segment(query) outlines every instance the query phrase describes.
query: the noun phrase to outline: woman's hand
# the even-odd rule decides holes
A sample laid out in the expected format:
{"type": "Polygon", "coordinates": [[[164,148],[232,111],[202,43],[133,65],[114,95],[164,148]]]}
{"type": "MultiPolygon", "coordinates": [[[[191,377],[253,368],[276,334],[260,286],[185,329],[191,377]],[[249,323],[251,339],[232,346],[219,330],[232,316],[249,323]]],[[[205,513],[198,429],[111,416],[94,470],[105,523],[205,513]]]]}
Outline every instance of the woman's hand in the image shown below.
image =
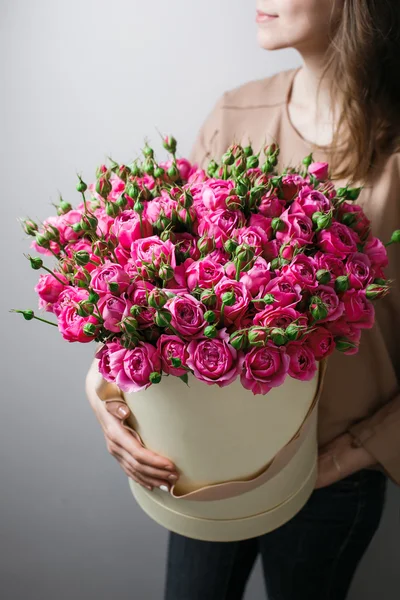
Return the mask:
{"type": "Polygon", "coordinates": [[[352,446],[352,436],[348,433],[344,433],[322,448],[319,453],[318,464],[318,475],[315,488],[325,487],[338,481],[364,468],[370,467],[377,464],[374,458],[365,448],[361,447],[356,448],[352,446]]]}
{"type": "Polygon", "coordinates": [[[179,476],[173,463],[169,460],[143,447],[137,439],[123,427],[121,420],[126,418],[130,412],[128,405],[120,398],[116,387],[115,402],[110,399],[106,402],[100,399],[96,392],[95,381],[98,376],[96,358],[92,364],[86,378],[86,394],[105,435],[107,450],[115,457],[126,474],[135,481],[151,490],[155,487],[165,486],[169,489],[171,484],[175,482],[179,476]],[[175,475],[175,479],[170,478],[175,475]]]}

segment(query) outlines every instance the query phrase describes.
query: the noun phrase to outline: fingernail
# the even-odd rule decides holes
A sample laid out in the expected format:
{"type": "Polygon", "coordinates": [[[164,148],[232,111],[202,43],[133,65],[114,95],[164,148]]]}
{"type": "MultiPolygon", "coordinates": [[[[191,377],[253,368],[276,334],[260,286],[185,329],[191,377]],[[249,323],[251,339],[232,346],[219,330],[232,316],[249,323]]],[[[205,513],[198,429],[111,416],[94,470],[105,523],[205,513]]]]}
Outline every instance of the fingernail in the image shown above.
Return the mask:
{"type": "Polygon", "coordinates": [[[161,485],[160,488],[162,490],[168,493],[169,493],[169,487],[165,485],[161,485]]]}
{"type": "Polygon", "coordinates": [[[117,411],[120,416],[125,417],[128,415],[128,411],[126,407],[122,406],[120,406],[117,411]]]}
{"type": "Polygon", "coordinates": [[[177,480],[178,476],[177,478],[177,475],[172,474],[168,476],[168,479],[173,480],[177,480]]]}
{"type": "Polygon", "coordinates": [[[169,465],[164,465],[163,468],[167,469],[165,470],[170,470],[170,471],[174,470],[174,467],[169,465]]]}

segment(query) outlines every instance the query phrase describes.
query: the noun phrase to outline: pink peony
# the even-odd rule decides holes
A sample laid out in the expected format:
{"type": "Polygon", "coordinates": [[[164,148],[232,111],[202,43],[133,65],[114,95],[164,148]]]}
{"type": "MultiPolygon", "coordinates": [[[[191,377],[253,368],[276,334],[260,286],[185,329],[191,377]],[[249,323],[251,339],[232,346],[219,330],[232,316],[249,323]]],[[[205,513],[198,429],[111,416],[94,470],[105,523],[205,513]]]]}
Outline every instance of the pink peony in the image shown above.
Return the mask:
{"type": "Polygon", "coordinates": [[[268,344],[266,347],[258,348],[254,348],[244,356],[243,369],[241,375],[241,383],[246,389],[251,390],[254,394],[266,394],[274,387],[280,386],[284,381],[289,370],[290,359],[285,350],[272,344],[268,344]]]}
{"type": "Polygon", "coordinates": [[[237,377],[241,367],[241,354],[236,351],[229,343],[229,338],[225,328],[218,331],[218,337],[211,339],[200,339],[191,341],[188,346],[188,355],[187,364],[189,368],[193,370],[195,377],[209,385],[216,384],[220,387],[224,387],[232,383],[237,377]]]}

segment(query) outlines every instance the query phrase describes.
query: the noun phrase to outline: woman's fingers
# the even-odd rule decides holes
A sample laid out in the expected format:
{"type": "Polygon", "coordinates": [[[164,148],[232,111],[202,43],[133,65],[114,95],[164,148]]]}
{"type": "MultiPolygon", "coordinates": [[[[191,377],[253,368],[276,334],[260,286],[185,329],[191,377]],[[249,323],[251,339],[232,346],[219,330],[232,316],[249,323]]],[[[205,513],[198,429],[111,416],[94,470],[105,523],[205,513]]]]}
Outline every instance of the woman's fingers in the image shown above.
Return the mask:
{"type": "Polygon", "coordinates": [[[106,408],[108,412],[119,419],[124,419],[131,413],[129,406],[124,402],[118,399],[110,401],[105,402],[106,408]]]}

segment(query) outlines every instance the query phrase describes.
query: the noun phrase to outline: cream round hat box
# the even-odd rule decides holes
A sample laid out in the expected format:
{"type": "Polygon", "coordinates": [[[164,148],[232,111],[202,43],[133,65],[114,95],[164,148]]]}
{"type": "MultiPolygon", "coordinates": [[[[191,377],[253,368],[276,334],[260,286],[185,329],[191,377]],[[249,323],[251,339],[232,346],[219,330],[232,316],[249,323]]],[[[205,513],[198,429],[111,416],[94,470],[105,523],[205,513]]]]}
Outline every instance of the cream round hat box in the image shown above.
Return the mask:
{"type": "MultiPolygon", "coordinates": [[[[318,361],[315,376],[307,382],[287,376],[283,384],[270,390],[267,395],[255,395],[241,386],[239,378],[228,386],[207,385],[189,374],[188,385],[175,376],[163,376],[161,383],[135,393],[119,392],[132,412],[123,424],[146,447],[170,459],[177,467],[180,477],[168,493],[158,488],[149,491],[129,477],[129,485],[138,504],[155,521],[167,529],[192,538],[211,541],[237,541],[261,535],[279,527],[292,518],[304,505],[314,489],[317,472],[317,410],[328,358],[318,361]]],[[[108,383],[99,375],[97,394],[104,400],[115,395],[115,384],[108,383]]]]}

